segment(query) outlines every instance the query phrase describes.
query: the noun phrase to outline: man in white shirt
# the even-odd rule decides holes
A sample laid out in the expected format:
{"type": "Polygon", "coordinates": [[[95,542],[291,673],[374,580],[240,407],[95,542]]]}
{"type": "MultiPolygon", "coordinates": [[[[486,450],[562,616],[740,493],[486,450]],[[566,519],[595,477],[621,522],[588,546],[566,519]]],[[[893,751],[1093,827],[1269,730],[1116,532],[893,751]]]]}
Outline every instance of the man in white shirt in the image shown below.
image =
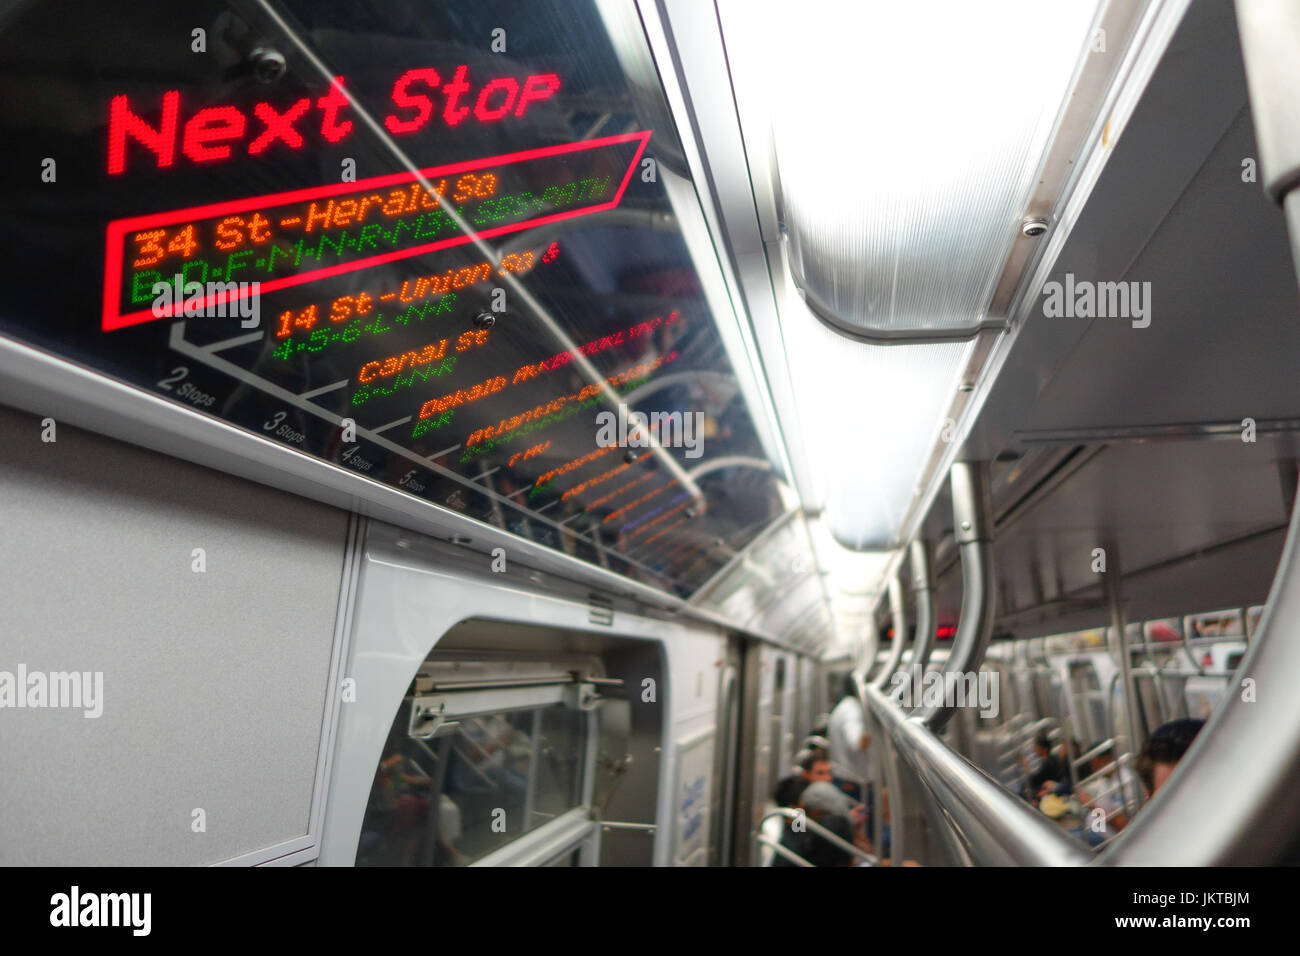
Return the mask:
{"type": "Polygon", "coordinates": [[[828,723],[829,753],[834,783],[856,802],[865,804],[867,835],[873,834],[873,806],[875,769],[873,755],[869,750],[871,737],[867,730],[866,720],[852,674],[845,676],[840,700],[831,712],[828,723]]]}

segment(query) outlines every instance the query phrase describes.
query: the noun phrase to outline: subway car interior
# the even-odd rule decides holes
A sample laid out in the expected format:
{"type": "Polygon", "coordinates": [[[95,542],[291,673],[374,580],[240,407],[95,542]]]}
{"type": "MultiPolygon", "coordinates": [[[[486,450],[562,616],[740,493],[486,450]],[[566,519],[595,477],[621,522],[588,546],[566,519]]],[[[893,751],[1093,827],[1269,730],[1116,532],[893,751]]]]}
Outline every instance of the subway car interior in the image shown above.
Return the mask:
{"type": "Polygon", "coordinates": [[[628,867],[1251,867],[1300,864],[1300,556],[1295,512],[1300,433],[1300,4],[1290,0],[540,0],[11,0],[0,4],[0,125],[6,142],[0,241],[9,252],[0,302],[0,820],[0,863],[11,866],[628,867]]]}

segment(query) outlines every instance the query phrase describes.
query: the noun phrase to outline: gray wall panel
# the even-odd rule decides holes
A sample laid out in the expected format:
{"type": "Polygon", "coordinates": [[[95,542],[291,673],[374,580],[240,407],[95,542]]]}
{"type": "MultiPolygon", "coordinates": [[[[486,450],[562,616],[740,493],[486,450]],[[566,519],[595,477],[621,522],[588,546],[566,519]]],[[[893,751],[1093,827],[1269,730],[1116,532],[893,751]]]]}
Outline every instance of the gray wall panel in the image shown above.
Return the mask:
{"type": "Polygon", "coordinates": [[[41,443],[39,419],[0,407],[0,559],[0,671],[103,671],[103,715],[87,719],[80,710],[0,708],[0,864],[197,864],[217,862],[307,834],[348,520],[344,512],[60,424],[56,443],[41,443]],[[193,808],[206,810],[206,834],[190,829],[193,808]],[[194,548],[206,549],[206,574],[192,571],[194,548]]]}

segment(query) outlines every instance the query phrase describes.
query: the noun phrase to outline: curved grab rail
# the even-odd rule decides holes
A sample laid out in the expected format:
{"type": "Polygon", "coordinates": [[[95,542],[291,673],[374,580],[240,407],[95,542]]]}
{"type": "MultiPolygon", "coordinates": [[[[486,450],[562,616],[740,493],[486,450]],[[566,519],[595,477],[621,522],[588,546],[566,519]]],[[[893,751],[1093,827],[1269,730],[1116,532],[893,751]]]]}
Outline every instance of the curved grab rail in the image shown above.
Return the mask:
{"type": "Polygon", "coordinates": [[[893,634],[889,656],[878,674],[870,681],[877,687],[883,689],[888,686],[899,667],[908,642],[909,629],[907,621],[903,588],[901,576],[897,573],[889,579],[888,590],[893,634]]]}
{"type": "MultiPolygon", "coordinates": [[[[943,669],[945,686],[950,686],[950,680],[978,670],[991,636],[996,603],[992,556],[992,523],[987,466],[986,462],[957,462],[952,465],[950,478],[954,520],[954,534],[959,550],[963,587],[960,614],[952,648],[943,669]]],[[[946,701],[938,706],[917,709],[913,712],[925,721],[927,727],[936,733],[941,732],[955,711],[955,703],[946,701]]]]}
{"type": "Polygon", "coordinates": [[[789,860],[799,867],[816,868],[814,865],[779,843],[760,833],[756,836],[756,841],[761,845],[773,850],[777,854],[789,860]]]}

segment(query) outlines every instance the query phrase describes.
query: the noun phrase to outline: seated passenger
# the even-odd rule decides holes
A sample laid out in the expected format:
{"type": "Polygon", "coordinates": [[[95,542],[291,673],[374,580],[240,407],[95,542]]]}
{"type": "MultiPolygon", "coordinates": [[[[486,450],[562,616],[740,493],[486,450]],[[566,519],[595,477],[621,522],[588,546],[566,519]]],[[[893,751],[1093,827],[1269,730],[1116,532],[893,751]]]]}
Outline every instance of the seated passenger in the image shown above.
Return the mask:
{"type": "Polygon", "coordinates": [[[1073,739],[1060,745],[1057,755],[1058,760],[1064,770],[1064,777],[1055,783],[1050,792],[1063,796],[1073,796],[1074,785],[1070,770],[1071,762],[1083,751],[1078,741],[1073,739]]]}
{"type": "Polygon", "coordinates": [[[1183,718],[1166,723],[1155,730],[1147,741],[1136,761],[1136,769],[1148,793],[1153,796],[1165,783],[1205,723],[1201,719],[1183,718]]]}
{"type": "Polygon", "coordinates": [[[1039,768],[1028,775],[1026,798],[1037,800],[1056,789],[1063,782],[1067,784],[1071,781],[1066,761],[1051,752],[1050,739],[1045,732],[1040,732],[1034,740],[1033,749],[1039,760],[1039,768]]]}
{"type": "Polygon", "coordinates": [[[1039,804],[1040,811],[1066,829],[1070,834],[1094,847],[1101,843],[1105,835],[1084,826],[1084,813],[1078,802],[1072,797],[1049,793],[1043,797],[1039,804]]]}
{"type": "MultiPolygon", "coordinates": [[[[799,806],[805,813],[808,820],[814,821],[849,843],[853,843],[853,828],[849,817],[850,803],[843,793],[831,783],[823,781],[807,785],[800,797],[799,806]]],[[[814,866],[852,866],[856,859],[852,854],[833,844],[820,834],[813,832],[811,827],[798,827],[798,821],[789,821],[780,844],[814,866]]],[[[793,867],[797,864],[777,854],[772,866],[793,867]]]]}
{"type": "MultiPolygon", "coordinates": [[[[1105,813],[1106,821],[1103,838],[1107,838],[1127,826],[1129,811],[1134,800],[1135,787],[1137,782],[1129,768],[1123,765],[1116,767],[1113,751],[1108,750],[1097,754],[1090,761],[1088,771],[1091,776],[1113,767],[1110,772],[1075,792],[1082,804],[1102,809],[1105,813]]],[[[1089,750],[1096,750],[1095,745],[1089,750]]]]}
{"type": "Polygon", "coordinates": [[[830,762],[825,752],[816,750],[806,750],[797,755],[795,773],[781,779],[778,783],[774,796],[777,806],[788,807],[796,806],[805,787],[812,783],[821,781],[830,782],[832,778],[830,762]]]}

